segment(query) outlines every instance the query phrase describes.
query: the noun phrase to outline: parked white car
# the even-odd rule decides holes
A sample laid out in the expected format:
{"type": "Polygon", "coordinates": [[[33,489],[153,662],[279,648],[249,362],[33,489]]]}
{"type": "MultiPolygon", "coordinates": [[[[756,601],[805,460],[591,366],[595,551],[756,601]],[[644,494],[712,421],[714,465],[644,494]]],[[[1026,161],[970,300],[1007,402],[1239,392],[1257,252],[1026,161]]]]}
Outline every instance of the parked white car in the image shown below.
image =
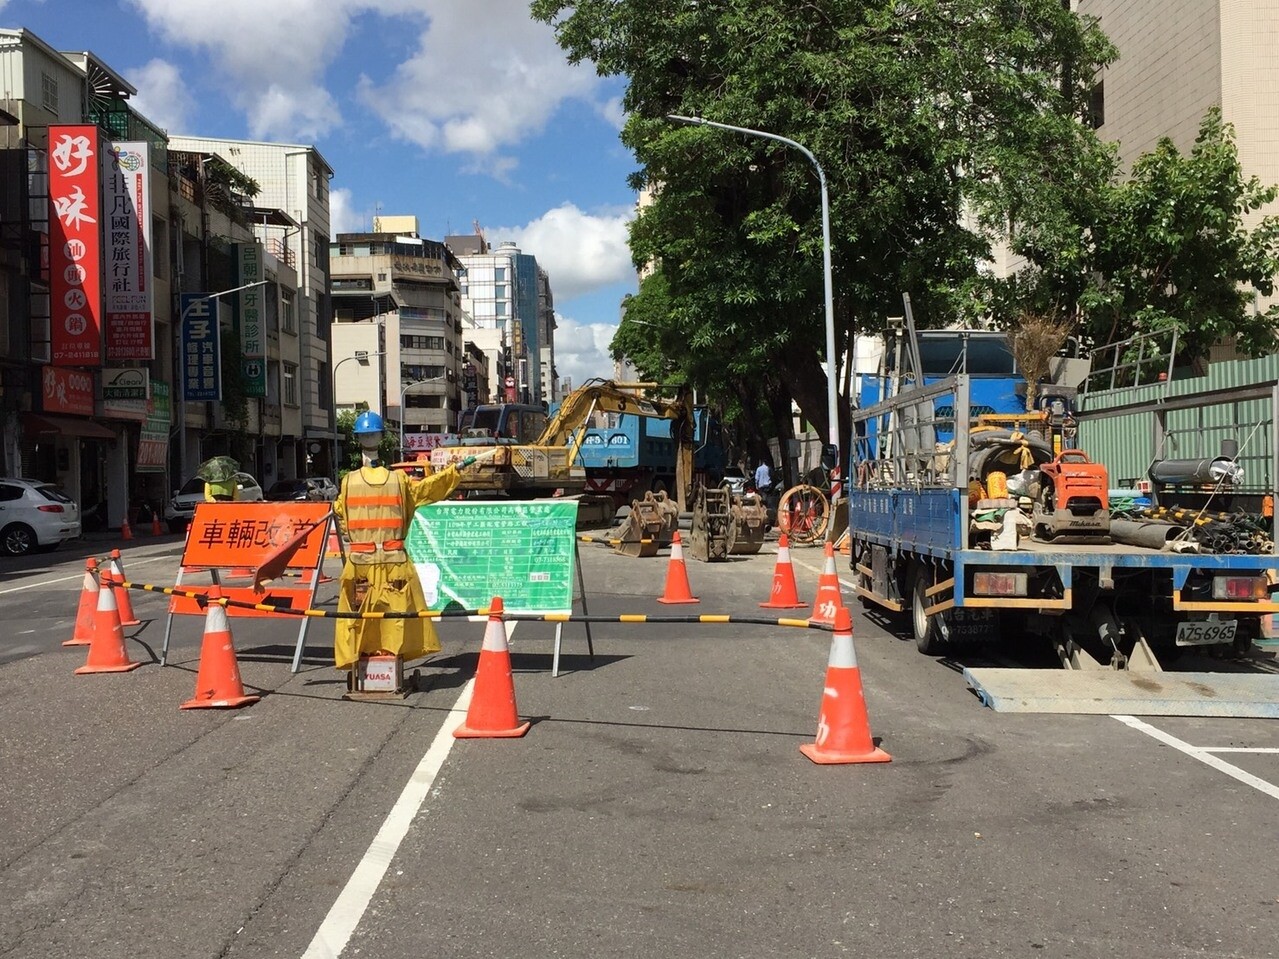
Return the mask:
{"type": "MultiPolygon", "coordinates": [[[[201,478],[195,477],[186,482],[166,505],[165,517],[171,533],[183,533],[193,518],[196,504],[204,502],[205,481],[201,478]]],[[[238,471],[235,476],[237,486],[235,497],[236,501],[264,501],[263,489],[251,475],[238,471]]]]}
{"type": "Polygon", "coordinates": [[[56,548],[63,541],[77,538],[82,534],[79,506],[56,486],[35,480],[16,478],[2,478],[0,482],[0,550],[9,555],[20,556],[37,549],[48,550],[56,548]]]}

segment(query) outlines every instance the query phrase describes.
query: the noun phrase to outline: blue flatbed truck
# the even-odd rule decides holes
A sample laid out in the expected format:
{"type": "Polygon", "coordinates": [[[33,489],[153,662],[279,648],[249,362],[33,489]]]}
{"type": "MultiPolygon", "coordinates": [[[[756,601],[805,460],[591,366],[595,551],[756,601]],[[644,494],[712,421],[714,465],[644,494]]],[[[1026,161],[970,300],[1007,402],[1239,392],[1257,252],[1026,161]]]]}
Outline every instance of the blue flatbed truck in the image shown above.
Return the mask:
{"type": "MultiPolygon", "coordinates": [[[[865,605],[906,614],[919,651],[932,655],[965,641],[995,638],[1011,642],[1046,636],[1052,643],[1064,668],[1080,670],[1162,670],[1158,659],[1186,646],[1228,646],[1241,654],[1261,635],[1263,619],[1279,610],[1269,591],[1279,567],[1274,551],[1250,553],[1183,552],[1108,542],[1058,542],[1022,536],[1014,549],[987,549],[971,534],[970,459],[974,438],[973,393],[982,376],[960,373],[910,388],[872,406],[854,411],[848,496],[850,561],[855,593],[865,605]]],[[[1188,394],[1170,401],[1110,405],[1096,416],[1146,416],[1153,431],[1170,408],[1239,400],[1238,389],[1227,397],[1188,394]]],[[[1262,678],[1268,686],[1230,694],[1227,715],[1279,715],[1279,688],[1273,675],[1262,678]]],[[[1279,410],[1279,384],[1250,386],[1248,396],[1269,403],[1269,459],[1274,460],[1274,411],[1279,410]]],[[[1049,708],[1036,711],[1105,711],[1114,700],[1088,688],[1075,698],[1097,700],[1097,708],[1049,708]]],[[[1180,702],[1128,709],[1145,713],[1205,714],[1180,702]]],[[[1085,438],[1090,412],[1076,411],[1078,435],[1085,438]]],[[[992,705],[999,692],[984,693],[969,675],[969,683],[992,705]]],[[[1008,698],[1044,703],[1023,689],[1008,698]]],[[[1272,467],[1266,490],[1271,493],[1278,470],[1272,467]]]]}

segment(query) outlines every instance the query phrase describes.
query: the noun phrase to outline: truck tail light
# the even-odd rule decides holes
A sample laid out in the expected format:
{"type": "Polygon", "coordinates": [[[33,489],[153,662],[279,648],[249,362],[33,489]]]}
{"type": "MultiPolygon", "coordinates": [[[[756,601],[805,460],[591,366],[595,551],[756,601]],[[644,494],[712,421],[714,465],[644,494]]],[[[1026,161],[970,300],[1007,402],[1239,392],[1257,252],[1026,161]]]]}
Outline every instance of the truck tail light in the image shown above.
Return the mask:
{"type": "Polygon", "coordinates": [[[1214,600],[1260,600],[1268,598],[1268,585],[1265,577],[1213,577],[1212,594],[1214,600]]]}
{"type": "Polygon", "coordinates": [[[974,574],[973,591],[975,595],[992,596],[1026,596],[1028,591],[1028,575],[1024,573],[1009,573],[979,572],[974,574]]]}

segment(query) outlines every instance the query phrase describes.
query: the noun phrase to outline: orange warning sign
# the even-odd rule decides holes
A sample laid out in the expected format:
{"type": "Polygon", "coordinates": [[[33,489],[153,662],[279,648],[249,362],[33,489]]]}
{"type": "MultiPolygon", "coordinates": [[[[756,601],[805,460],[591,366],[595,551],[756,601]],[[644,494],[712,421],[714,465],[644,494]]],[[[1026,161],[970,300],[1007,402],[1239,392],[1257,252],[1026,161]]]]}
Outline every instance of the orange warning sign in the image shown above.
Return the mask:
{"type": "Polygon", "coordinates": [[[185,567],[256,568],[307,527],[314,527],[287,563],[289,569],[315,569],[322,560],[328,525],[323,521],[332,509],[328,503],[214,502],[197,504],[189,530],[181,563],[185,567]]]}

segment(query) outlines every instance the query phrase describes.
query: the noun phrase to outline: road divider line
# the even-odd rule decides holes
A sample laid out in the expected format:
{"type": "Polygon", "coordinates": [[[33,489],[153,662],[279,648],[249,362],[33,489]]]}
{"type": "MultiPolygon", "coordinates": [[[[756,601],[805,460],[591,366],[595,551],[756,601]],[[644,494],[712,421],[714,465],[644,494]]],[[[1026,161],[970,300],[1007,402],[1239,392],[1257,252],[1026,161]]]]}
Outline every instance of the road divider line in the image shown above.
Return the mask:
{"type": "MultiPolygon", "coordinates": [[[[348,944],[418,812],[428,795],[456,739],[452,733],[453,728],[466,718],[475,682],[473,676],[465,685],[426,752],[303,955],[302,959],[337,959],[348,944]]],[[[507,623],[508,638],[516,624],[507,623]]]]}
{"type": "MultiPolygon", "coordinates": [[[[67,582],[83,582],[85,572],[82,570],[73,576],[38,581],[0,590],[0,595],[67,582]]],[[[156,562],[165,561],[173,562],[172,557],[159,556],[148,558],[129,558],[130,567],[143,565],[156,562]]]]}
{"type": "Polygon", "coordinates": [[[1133,716],[1121,715],[1115,715],[1111,717],[1157,740],[1275,799],[1279,799],[1279,787],[1239,768],[1198,747],[1185,742],[1133,716]]]}

